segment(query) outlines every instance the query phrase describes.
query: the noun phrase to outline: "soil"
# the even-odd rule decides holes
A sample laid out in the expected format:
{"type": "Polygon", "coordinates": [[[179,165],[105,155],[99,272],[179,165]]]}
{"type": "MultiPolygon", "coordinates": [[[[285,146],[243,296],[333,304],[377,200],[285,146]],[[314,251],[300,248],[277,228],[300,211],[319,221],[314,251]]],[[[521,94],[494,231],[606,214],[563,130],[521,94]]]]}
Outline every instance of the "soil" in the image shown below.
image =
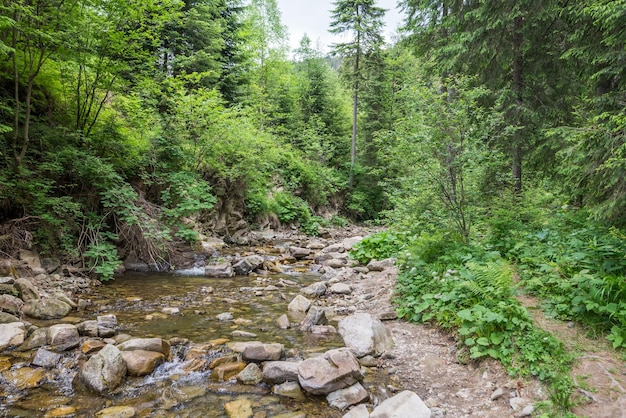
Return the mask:
{"type": "MultiPolygon", "coordinates": [[[[549,399],[548,389],[536,379],[519,380],[510,377],[502,366],[494,360],[488,359],[479,362],[461,363],[454,334],[422,324],[413,324],[398,318],[383,322],[391,331],[396,346],[380,358],[379,367],[390,373],[397,387],[388,388],[391,392],[406,389],[416,392],[431,408],[433,418],[442,417],[450,418],[465,417],[495,418],[524,416],[519,409],[514,410],[511,405],[512,398],[523,398],[521,407],[549,399]]],[[[520,297],[521,301],[532,313],[537,325],[550,332],[563,341],[566,347],[577,354],[572,376],[579,387],[573,398],[577,405],[573,410],[579,416],[593,418],[626,418],[626,366],[620,355],[598,338],[588,339],[580,329],[564,322],[547,319],[540,309],[533,309],[537,302],[527,297],[520,297]]],[[[348,280],[354,292],[348,296],[335,295],[326,297],[325,302],[347,312],[366,312],[385,318],[393,315],[394,309],[392,303],[397,274],[393,269],[382,272],[359,275],[348,280]]],[[[532,416],[539,416],[542,410],[537,410],[532,416]]]]}

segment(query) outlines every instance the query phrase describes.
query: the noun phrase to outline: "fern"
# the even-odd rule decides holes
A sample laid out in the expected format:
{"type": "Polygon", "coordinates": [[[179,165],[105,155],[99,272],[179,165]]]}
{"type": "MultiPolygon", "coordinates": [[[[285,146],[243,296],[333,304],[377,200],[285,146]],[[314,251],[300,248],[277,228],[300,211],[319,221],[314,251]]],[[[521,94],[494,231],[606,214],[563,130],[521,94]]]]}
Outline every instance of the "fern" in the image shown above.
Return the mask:
{"type": "Polygon", "coordinates": [[[466,269],[461,275],[466,279],[459,284],[460,287],[469,291],[475,304],[485,300],[499,300],[512,296],[513,292],[512,270],[510,265],[505,262],[489,262],[485,264],[481,264],[474,262],[466,262],[466,269]]]}

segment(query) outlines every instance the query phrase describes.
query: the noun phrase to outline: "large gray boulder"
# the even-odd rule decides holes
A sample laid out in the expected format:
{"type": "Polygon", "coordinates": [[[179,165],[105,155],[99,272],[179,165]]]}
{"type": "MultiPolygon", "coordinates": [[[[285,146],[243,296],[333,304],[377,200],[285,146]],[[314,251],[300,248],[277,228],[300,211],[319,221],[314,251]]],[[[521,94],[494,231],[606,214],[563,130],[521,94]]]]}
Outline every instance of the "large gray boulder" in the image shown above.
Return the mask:
{"type": "Polygon", "coordinates": [[[377,356],[393,348],[393,340],[390,331],[383,325],[381,321],[373,317],[367,313],[356,313],[340,320],[338,324],[338,331],[347,347],[351,349],[357,357],[362,357],[369,354],[377,356]]]}
{"type": "Polygon", "coordinates": [[[34,355],[31,361],[31,366],[41,367],[51,369],[58,366],[61,359],[61,355],[44,349],[40,347],[34,355]]]}
{"type": "Polygon", "coordinates": [[[6,294],[2,294],[0,297],[0,311],[3,311],[7,313],[19,316],[24,303],[22,300],[12,295],[6,294]]]}
{"type": "Polygon", "coordinates": [[[13,323],[0,324],[0,351],[4,350],[4,349],[17,346],[23,343],[26,335],[26,329],[24,323],[20,322],[11,322],[13,323]]]}
{"type": "Polygon", "coordinates": [[[163,354],[166,358],[170,353],[170,343],[160,338],[132,338],[116,346],[121,351],[136,351],[136,350],[157,352],[163,354]]]}
{"type": "Polygon", "coordinates": [[[352,352],[347,349],[334,349],[328,351],[322,355],[304,360],[298,365],[298,379],[301,386],[305,391],[317,395],[326,395],[337,390],[351,386],[363,379],[358,361],[352,352]]]}
{"type": "Polygon", "coordinates": [[[70,305],[63,301],[55,298],[40,298],[40,299],[27,301],[22,308],[22,312],[28,316],[37,319],[57,319],[62,318],[68,315],[72,308],[70,305]]]}
{"type": "Polygon", "coordinates": [[[311,301],[305,297],[301,295],[296,295],[288,305],[288,311],[292,313],[306,313],[311,305],[311,301]]]}
{"type": "Polygon", "coordinates": [[[241,276],[246,275],[250,273],[263,265],[264,260],[262,256],[256,255],[253,255],[242,258],[240,261],[233,265],[233,270],[235,274],[241,276]]]}
{"type": "Polygon", "coordinates": [[[263,377],[263,381],[270,384],[279,384],[288,381],[298,381],[298,362],[280,361],[270,361],[264,363],[262,371],[263,377]]]}
{"type": "Polygon", "coordinates": [[[308,297],[317,297],[321,296],[325,294],[327,289],[327,285],[326,282],[316,282],[300,290],[301,293],[308,297]]]}
{"type": "Polygon", "coordinates": [[[271,344],[257,343],[253,343],[246,346],[242,353],[243,360],[248,361],[258,362],[269,361],[276,361],[280,359],[284,348],[282,344],[276,343],[271,344]]]}
{"type": "Polygon", "coordinates": [[[107,393],[118,387],[127,371],[126,364],[119,349],[112,345],[108,344],[94,355],[84,364],[79,373],[81,381],[90,389],[98,393],[107,393]]]}
{"type": "Polygon", "coordinates": [[[19,297],[25,302],[40,300],[40,295],[38,290],[32,283],[32,282],[24,278],[20,278],[15,281],[14,285],[18,292],[19,297]]]}
{"type": "Polygon", "coordinates": [[[80,339],[77,327],[75,325],[67,324],[56,324],[49,327],[47,331],[47,342],[54,350],[63,351],[76,347],[80,344],[80,339]]]}
{"type": "Polygon", "coordinates": [[[356,405],[369,399],[369,393],[359,382],[349,387],[332,392],[326,396],[328,404],[341,410],[345,409],[352,405],[356,405]]]}
{"type": "Polygon", "coordinates": [[[432,414],[430,410],[417,394],[408,390],[399,393],[392,397],[385,400],[370,414],[370,418],[404,418],[408,417],[415,418],[430,418],[432,414]]]}

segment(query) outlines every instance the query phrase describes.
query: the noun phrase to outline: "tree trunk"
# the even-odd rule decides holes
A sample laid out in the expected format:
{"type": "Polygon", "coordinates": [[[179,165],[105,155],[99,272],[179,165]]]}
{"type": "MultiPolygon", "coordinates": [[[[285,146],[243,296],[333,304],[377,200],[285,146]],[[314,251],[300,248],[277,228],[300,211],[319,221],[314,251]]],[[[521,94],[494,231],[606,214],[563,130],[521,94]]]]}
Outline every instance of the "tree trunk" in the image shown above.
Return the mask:
{"type": "Polygon", "coordinates": [[[523,88],[521,47],[522,41],[522,18],[518,16],[514,18],[513,49],[513,58],[512,73],[514,94],[516,99],[515,108],[515,112],[516,124],[518,128],[513,135],[512,148],[512,173],[514,181],[514,189],[516,193],[522,192],[522,160],[523,156],[522,141],[524,131],[522,117],[521,113],[523,104],[522,92],[523,88]]]}

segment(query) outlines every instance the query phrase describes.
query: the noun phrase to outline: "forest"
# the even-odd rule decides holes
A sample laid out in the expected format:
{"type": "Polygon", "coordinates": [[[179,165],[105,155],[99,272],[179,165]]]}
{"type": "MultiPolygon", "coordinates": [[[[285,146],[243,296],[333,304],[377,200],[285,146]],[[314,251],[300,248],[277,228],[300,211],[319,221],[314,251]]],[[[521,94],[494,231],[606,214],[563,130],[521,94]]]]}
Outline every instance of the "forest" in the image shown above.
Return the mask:
{"type": "Polygon", "coordinates": [[[15,257],[20,248],[34,248],[42,255],[89,268],[103,280],[111,280],[122,259],[132,251],[157,269],[167,269],[171,244],[183,240],[193,245],[199,234],[235,237],[241,230],[294,227],[313,236],[322,228],[357,223],[385,226],[384,232],[370,236],[352,252],[363,263],[373,258],[396,257],[401,268],[396,306],[401,317],[456,330],[469,359],[492,357],[502,362],[512,374],[536,376],[552,385],[551,406],[565,414],[572,408],[574,383],[567,373],[572,360],[556,338],[535,327],[527,311],[514,299],[518,288],[541,299],[548,314],[582,324],[620,351],[626,346],[626,0],[508,0],[398,0],[405,21],[392,44],[383,38],[385,11],[372,0],[335,0],[329,30],[345,38],[323,53],[306,34],[295,51],[288,48],[288,33],[275,0],[2,0],[0,7],[0,257],[15,257]]]}

